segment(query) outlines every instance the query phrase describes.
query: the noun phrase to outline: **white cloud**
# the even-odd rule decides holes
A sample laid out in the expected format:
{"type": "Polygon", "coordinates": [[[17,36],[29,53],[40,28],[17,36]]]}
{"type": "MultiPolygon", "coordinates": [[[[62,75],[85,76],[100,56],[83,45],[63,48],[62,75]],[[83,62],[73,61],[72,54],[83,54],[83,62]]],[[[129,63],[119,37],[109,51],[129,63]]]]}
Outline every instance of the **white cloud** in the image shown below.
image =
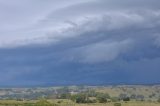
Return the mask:
{"type": "MultiPolygon", "coordinates": [[[[131,4],[131,2],[125,2],[127,3],[121,2],[117,7],[117,3],[115,6],[115,1],[106,1],[102,0],[98,1],[94,0],[94,1],[90,0],[86,1],[76,1],[71,0],[66,2],[65,0],[60,2],[55,0],[39,1],[38,0],[34,1],[29,0],[29,1],[25,0],[24,2],[20,2],[20,0],[16,0],[14,3],[8,2],[0,1],[0,5],[2,5],[1,10],[6,10],[2,12],[0,21],[2,26],[0,28],[0,48],[13,47],[35,44],[45,44],[54,43],[68,39],[81,36],[85,36],[84,34],[91,32],[101,32],[106,31],[104,32],[110,31],[117,32],[123,30],[125,34],[120,36],[124,39],[130,38],[128,34],[127,29],[135,28],[143,30],[147,28],[153,28],[159,25],[160,11],[151,6],[147,1],[146,6],[141,6],[142,4],[136,6],[137,2],[131,4]],[[141,9],[139,10],[135,7],[141,7],[141,9]],[[129,4],[132,8],[128,7],[129,4]]],[[[117,39],[116,35],[105,35],[112,38],[117,39]]]]}
{"type": "MultiPolygon", "coordinates": [[[[45,19],[49,14],[59,9],[80,3],[86,2],[88,2],[84,0],[80,1],[68,0],[70,1],[60,0],[62,1],[52,0],[44,0],[46,1],[40,0],[22,0],[24,1],[18,0],[11,1],[5,0],[7,1],[0,0],[0,24],[1,22],[0,31],[0,47],[5,47],[3,48],[10,47],[14,47],[21,46],[29,44],[42,43],[46,42],[46,38],[49,42],[50,41],[46,35],[50,30],[51,29],[55,29],[57,25],[55,20],[53,23],[55,23],[50,26],[50,24],[45,25],[41,24],[41,20],[45,19]]],[[[51,19],[50,23],[52,23],[52,21],[51,19]]]]}

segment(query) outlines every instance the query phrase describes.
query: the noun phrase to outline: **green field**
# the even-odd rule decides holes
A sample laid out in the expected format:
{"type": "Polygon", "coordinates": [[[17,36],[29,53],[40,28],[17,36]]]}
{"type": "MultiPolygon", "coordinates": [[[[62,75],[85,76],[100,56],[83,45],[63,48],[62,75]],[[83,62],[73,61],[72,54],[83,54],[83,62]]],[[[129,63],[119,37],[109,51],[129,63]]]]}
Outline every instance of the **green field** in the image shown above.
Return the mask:
{"type": "MultiPolygon", "coordinates": [[[[79,103],[74,103],[70,101],[66,100],[62,100],[65,102],[59,103],[56,102],[60,100],[46,100],[52,104],[53,105],[43,105],[46,106],[114,106],[115,102],[105,103],[84,103],[86,104],[82,103],[78,104],[79,103]]],[[[37,100],[31,101],[23,101],[7,100],[1,100],[0,102],[0,106],[43,106],[41,105],[36,105],[37,100]]],[[[117,102],[121,104],[121,106],[160,106],[160,103],[154,102],[135,102],[132,101],[128,102],[117,102]]]]}

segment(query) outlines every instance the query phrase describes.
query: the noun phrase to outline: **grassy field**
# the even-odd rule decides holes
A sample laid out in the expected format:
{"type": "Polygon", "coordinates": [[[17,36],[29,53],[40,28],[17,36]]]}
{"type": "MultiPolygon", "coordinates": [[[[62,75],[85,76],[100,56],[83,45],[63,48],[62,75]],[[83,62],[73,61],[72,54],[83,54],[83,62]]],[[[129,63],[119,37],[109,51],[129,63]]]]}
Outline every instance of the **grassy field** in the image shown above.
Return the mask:
{"type": "MultiPolygon", "coordinates": [[[[66,100],[62,100],[64,101],[61,103],[57,103],[59,100],[47,100],[51,103],[55,103],[58,105],[56,106],[115,106],[113,105],[117,102],[104,103],[84,103],[86,104],[82,103],[78,104],[79,103],[74,103],[70,101],[66,100]]],[[[0,100],[0,106],[24,106],[24,104],[33,104],[37,102],[37,100],[31,101],[23,101],[7,100],[0,100]]],[[[132,101],[128,102],[119,102],[117,103],[121,103],[121,106],[160,106],[160,103],[156,102],[144,102],[146,101],[139,102],[135,101],[132,101]]]]}
{"type": "MultiPolygon", "coordinates": [[[[138,102],[129,102],[127,103],[121,103],[121,106],[160,106],[160,104],[156,103],[140,102],[142,103],[138,102]]],[[[96,103],[98,104],[77,104],[74,106],[114,106],[114,103],[110,103],[102,104],[96,103]]]]}

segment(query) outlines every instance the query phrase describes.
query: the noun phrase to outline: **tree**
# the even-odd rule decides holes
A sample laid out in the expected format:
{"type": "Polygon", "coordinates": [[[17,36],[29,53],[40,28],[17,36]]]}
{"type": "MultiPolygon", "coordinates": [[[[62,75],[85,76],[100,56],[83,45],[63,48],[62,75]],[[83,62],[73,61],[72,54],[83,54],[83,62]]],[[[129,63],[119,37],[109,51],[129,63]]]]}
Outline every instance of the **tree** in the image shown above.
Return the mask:
{"type": "Polygon", "coordinates": [[[97,100],[101,103],[106,103],[107,102],[107,98],[111,97],[107,94],[99,93],[96,98],[97,98],[97,100]]]}
{"type": "Polygon", "coordinates": [[[132,99],[136,99],[136,95],[134,94],[133,94],[129,97],[132,99]]]}
{"type": "Polygon", "coordinates": [[[124,100],[122,99],[127,98],[127,95],[125,94],[120,94],[119,97],[120,100],[124,100]]]}
{"type": "Polygon", "coordinates": [[[123,101],[130,101],[130,98],[128,97],[124,98],[123,97],[123,101]]]}
{"type": "Polygon", "coordinates": [[[72,95],[71,100],[77,103],[86,103],[88,99],[88,98],[85,94],[81,93],[80,94],[72,95]]]}

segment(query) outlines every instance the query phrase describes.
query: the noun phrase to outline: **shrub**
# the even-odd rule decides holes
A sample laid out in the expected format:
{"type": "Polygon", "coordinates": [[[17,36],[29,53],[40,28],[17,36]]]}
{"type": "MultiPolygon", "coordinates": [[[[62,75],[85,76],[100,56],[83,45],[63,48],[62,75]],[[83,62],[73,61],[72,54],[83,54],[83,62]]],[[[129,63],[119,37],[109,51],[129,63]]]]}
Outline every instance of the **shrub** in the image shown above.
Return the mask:
{"type": "Polygon", "coordinates": [[[122,94],[119,95],[119,99],[122,100],[127,97],[127,95],[122,93],[122,94]]]}
{"type": "Polygon", "coordinates": [[[85,102],[89,99],[88,98],[85,94],[75,94],[77,95],[73,95],[71,98],[71,100],[77,103],[87,103],[85,102]]]}
{"type": "Polygon", "coordinates": [[[129,97],[132,99],[136,99],[136,94],[133,94],[129,97]]]}
{"type": "Polygon", "coordinates": [[[123,97],[123,101],[130,101],[130,98],[128,97],[124,98],[123,97]]]}
{"type": "Polygon", "coordinates": [[[62,100],[58,101],[56,102],[58,103],[62,103],[64,101],[62,100]]]}
{"type": "Polygon", "coordinates": [[[107,98],[105,94],[98,94],[97,96],[97,100],[101,103],[106,103],[107,102],[107,98]]]}

